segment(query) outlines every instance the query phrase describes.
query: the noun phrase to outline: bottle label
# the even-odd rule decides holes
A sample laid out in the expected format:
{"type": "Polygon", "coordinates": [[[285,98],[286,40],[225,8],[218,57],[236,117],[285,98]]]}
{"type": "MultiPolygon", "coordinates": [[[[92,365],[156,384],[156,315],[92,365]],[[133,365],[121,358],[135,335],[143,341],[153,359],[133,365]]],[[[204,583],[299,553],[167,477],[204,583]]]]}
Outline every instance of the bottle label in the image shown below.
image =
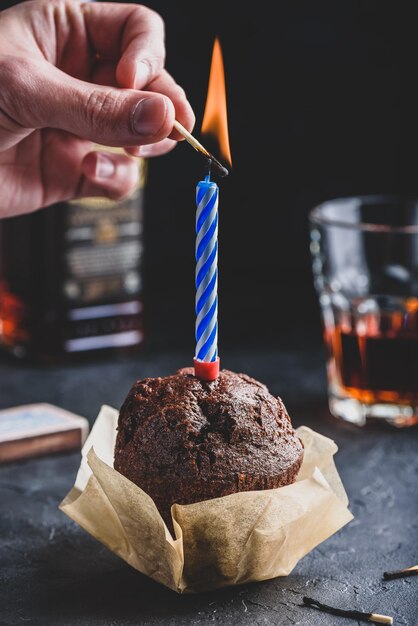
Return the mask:
{"type": "Polygon", "coordinates": [[[141,184],[128,198],[117,202],[101,198],[84,199],[53,205],[33,214],[3,220],[0,230],[0,344],[20,357],[29,354],[49,359],[65,353],[140,345],[143,339],[142,305],[143,195],[145,176],[144,161],[138,160],[142,176],[141,184]]]}
{"type": "Polygon", "coordinates": [[[99,303],[116,302],[138,297],[142,291],[141,269],[143,249],[143,239],[142,235],[143,225],[142,189],[137,189],[132,196],[122,202],[112,202],[97,198],[71,202],[67,205],[64,233],[65,280],[62,285],[64,298],[70,306],[89,306],[99,303]]]}

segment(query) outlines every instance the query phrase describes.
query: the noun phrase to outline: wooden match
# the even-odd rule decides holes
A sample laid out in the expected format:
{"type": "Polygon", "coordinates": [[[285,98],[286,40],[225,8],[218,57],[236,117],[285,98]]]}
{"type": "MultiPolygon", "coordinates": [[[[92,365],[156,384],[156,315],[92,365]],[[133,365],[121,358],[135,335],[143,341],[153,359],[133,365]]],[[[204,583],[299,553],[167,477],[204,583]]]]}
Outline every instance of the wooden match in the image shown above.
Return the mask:
{"type": "Polygon", "coordinates": [[[387,580],[405,577],[411,576],[418,575],[418,565],[416,565],[401,570],[388,572],[384,572],[383,577],[387,580]]]}
{"type": "Polygon", "coordinates": [[[227,176],[229,172],[194,136],[181,124],[176,120],[174,122],[174,127],[194,149],[204,156],[208,160],[210,164],[214,166],[219,176],[223,177],[227,176]]]}
{"type": "Polygon", "coordinates": [[[314,599],[304,596],[303,601],[304,605],[313,608],[338,616],[349,617],[359,620],[367,621],[371,623],[393,625],[393,617],[375,613],[370,613],[354,610],[349,610],[341,609],[324,604],[314,599]]]}

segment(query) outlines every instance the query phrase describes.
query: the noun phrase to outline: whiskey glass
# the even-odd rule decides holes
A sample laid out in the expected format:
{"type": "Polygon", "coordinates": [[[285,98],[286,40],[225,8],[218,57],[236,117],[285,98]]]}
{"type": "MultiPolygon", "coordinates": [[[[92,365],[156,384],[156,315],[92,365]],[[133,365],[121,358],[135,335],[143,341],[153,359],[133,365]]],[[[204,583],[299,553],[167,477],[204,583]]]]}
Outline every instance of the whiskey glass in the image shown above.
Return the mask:
{"type": "Polygon", "coordinates": [[[314,281],[319,298],[327,357],[328,390],[329,408],[335,417],[363,426],[369,422],[384,422],[400,428],[418,423],[418,199],[387,196],[362,196],[329,200],[311,210],[309,215],[310,243],[314,281]]]}

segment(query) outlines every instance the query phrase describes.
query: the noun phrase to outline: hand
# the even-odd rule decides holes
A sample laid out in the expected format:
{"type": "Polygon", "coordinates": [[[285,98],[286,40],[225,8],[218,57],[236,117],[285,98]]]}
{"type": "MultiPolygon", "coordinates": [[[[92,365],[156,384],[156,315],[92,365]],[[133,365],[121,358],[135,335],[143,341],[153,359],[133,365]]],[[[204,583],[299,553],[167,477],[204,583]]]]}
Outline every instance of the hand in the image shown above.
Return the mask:
{"type": "Polygon", "coordinates": [[[81,197],[102,195],[113,198],[123,197],[136,185],[138,168],[134,158],[128,155],[92,151],[93,142],[107,146],[124,147],[130,154],[149,157],[162,154],[172,149],[181,137],[172,129],[175,117],[191,131],[194,123],[194,115],[183,91],[164,68],[164,24],[158,15],[146,7],[133,4],[101,3],[84,3],[77,0],[32,0],[0,12],[0,217],[27,213],[56,202],[81,197]]]}

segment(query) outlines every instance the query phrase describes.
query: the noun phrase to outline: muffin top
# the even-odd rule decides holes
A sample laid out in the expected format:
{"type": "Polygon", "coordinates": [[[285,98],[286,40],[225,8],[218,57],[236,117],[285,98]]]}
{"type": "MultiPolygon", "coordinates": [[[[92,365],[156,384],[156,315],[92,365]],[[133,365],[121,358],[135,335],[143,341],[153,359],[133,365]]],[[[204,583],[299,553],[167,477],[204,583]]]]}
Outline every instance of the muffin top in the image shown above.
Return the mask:
{"type": "Polygon", "coordinates": [[[169,510],[173,502],[185,504],[247,490],[273,488],[294,482],[303,457],[303,445],[293,429],[283,402],[270,394],[266,386],[246,375],[223,370],[215,381],[205,382],[195,377],[192,368],[185,368],[170,376],[162,378],[149,378],[136,382],[131,389],[120,411],[117,440],[115,450],[115,468],[147,492],[153,499],[165,519],[169,519],[169,510]]]}

